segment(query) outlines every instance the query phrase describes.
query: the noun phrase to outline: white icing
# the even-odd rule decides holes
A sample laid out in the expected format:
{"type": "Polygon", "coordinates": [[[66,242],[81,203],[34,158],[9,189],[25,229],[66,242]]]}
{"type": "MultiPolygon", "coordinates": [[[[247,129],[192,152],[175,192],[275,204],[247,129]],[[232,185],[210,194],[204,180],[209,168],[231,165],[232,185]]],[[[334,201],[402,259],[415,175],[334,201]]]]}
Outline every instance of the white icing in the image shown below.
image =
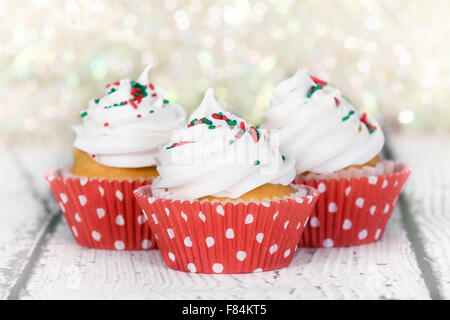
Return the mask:
{"type": "Polygon", "coordinates": [[[155,157],[159,151],[159,147],[168,142],[172,131],[184,125],[186,120],[186,112],[180,105],[169,103],[163,103],[163,90],[158,87],[151,89],[148,74],[152,66],[147,66],[135,83],[146,86],[147,95],[139,102],[135,101],[136,109],[129,100],[134,97],[131,93],[132,83],[129,79],[121,80],[117,85],[113,85],[106,90],[106,95],[97,101],[91,100],[82,124],[72,127],[76,133],[75,147],[86,152],[91,156],[95,155],[94,160],[106,166],[131,168],[138,167],[143,167],[155,165],[155,157]],[[127,105],[118,105],[127,100],[127,105]],[[114,92],[107,94],[114,88],[114,92]]]}
{"type": "Polygon", "coordinates": [[[283,159],[278,147],[271,143],[270,138],[260,132],[260,137],[257,143],[248,128],[252,127],[243,120],[224,110],[215,99],[213,89],[208,89],[202,102],[189,121],[205,117],[210,120],[215,128],[210,128],[209,124],[201,123],[175,131],[168,146],[161,151],[157,158],[158,162],[157,169],[161,179],[155,182],[155,188],[166,188],[180,199],[190,200],[206,196],[236,198],[266,183],[289,185],[295,178],[294,159],[288,155],[283,159]],[[212,118],[212,114],[221,113],[231,120],[236,120],[236,126],[229,125],[225,120],[212,118]],[[238,138],[241,121],[245,126],[245,133],[238,138]],[[173,143],[189,142],[172,148],[173,143]],[[258,165],[255,161],[259,161],[258,165]]]}
{"type": "Polygon", "coordinates": [[[280,129],[280,144],[292,153],[296,159],[296,173],[300,174],[307,171],[315,173],[331,173],[351,165],[361,165],[369,161],[379,154],[384,144],[384,135],[379,125],[374,118],[367,116],[367,121],[377,129],[371,134],[366,125],[360,121],[362,115],[342,97],[340,91],[328,85],[316,91],[308,99],[307,94],[311,87],[316,85],[307,69],[302,68],[293,76],[283,81],[275,87],[270,107],[264,114],[265,122],[263,126],[272,129],[280,129]],[[348,116],[351,111],[355,112],[344,121],[344,117],[348,116]],[[336,97],[340,104],[335,102],[336,97]]]}

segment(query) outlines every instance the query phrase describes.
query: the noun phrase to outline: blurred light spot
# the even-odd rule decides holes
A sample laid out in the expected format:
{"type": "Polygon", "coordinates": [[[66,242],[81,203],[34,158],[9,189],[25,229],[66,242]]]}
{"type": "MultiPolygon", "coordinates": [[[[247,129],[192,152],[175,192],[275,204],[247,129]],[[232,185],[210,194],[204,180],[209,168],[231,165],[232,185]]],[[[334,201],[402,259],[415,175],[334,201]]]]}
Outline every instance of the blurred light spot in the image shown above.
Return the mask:
{"type": "Polygon", "coordinates": [[[359,72],[364,74],[369,72],[370,68],[370,63],[366,60],[360,60],[357,65],[358,70],[359,72]]]}
{"type": "Polygon", "coordinates": [[[260,64],[260,68],[265,71],[269,71],[272,70],[275,65],[277,60],[276,59],[274,56],[265,56],[267,57],[263,58],[260,64]]]}
{"type": "Polygon", "coordinates": [[[378,49],[378,45],[377,44],[375,41],[368,41],[366,44],[365,48],[366,52],[371,53],[371,54],[376,53],[378,49]]]}
{"type": "Polygon", "coordinates": [[[37,121],[33,118],[25,118],[24,121],[23,125],[24,129],[28,131],[32,131],[36,129],[37,127],[37,121]]]}
{"type": "Polygon", "coordinates": [[[170,39],[172,36],[172,31],[168,28],[162,28],[159,33],[159,35],[161,39],[166,41],[170,39]]]}
{"type": "Polygon", "coordinates": [[[77,74],[72,73],[67,76],[67,82],[68,86],[75,87],[77,86],[79,82],[79,78],[78,78],[77,74]]]}
{"type": "Polygon", "coordinates": [[[344,40],[344,45],[346,49],[351,50],[355,49],[357,45],[357,39],[351,36],[347,36],[344,40]]]}
{"type": "Polygon", "coordinates": [[[314,28],[315,33],[319,36],[325,36],[328,32],[328,26],[324,24],[316,24],[314,28]]]}
{"type": "Polygon", "coordinates": [[[214,46],[215,42],[215,37],[211,35],[207,35],[203,37],[203,43],[205,47],[210,48],[214,46]]]}
{"type": "Polygon", "coordinates": [[[333,69],[335,68],[337,63],[336,58],[332,56],[329,56],[324,59],[324,63],[325,67],[329,69],[333,69]]]}
{"type": "Polygon", "coordinates": [[[175,12],[174,16],[175,22],[176,20],[176,25],[178,29],[184,31],[186,30],[190,27],[190,23],[187,14],[183,10],[179,10],[175,12]]]}
{"type": "Polygon", "coordinates": [[[90,68],[92,72],[94,78],[99,79],[103,79],[105,76],[107,72],[108,68],[105,60],[98,58],[99,59],[94,59],[90,64],[90,68]]]}
{"type": "Polygon", "coordinates": [[[223,11],[223,15],[224,21],[228,24],[232,25],[236,25],[240,24],[243,20],[244,19],[244,15],[242,11],[237,8],[233,6],[225,6],[224,10],[223,11]]]}
{"type": "Polygon", "coordinates": [[[221,10],[219,7],[213,6],[209,8],[208,13],[208,25],[213,28],[218,28],[221,24],[221,10]]]}
{"type": "Polygon", "coordinates": [[[198,60],[200,64],[204,67],[211,67],[212,65],[212,59],[210,54],[206,50],[202,50],[198,52],[197,57],[198,60]]]}
{"type": "Polygon", "coordinates": [[[433,101],[433,95],[429,92],[423,92],[421,95],[420,99],[421,99],[422,104],[427,105],[431,104],[433,101]]]}
{"type": "Polygon", "coordinates": [[[197,0],[195,0],[190,3],[190,7],[193,12],[200,12],[202,8],[202,4],[201,1],[197,0]]]}
{"type": "Polygon", "coordinates": [[[410,110],[404,110],[398,114],[398,121],[403,124],[407,124],[413,122],[415,118],[415,114],[414,111],[410,110]]]}
{"type": "Polygon", "coordinates": [[[234,50],[234,49],[236,45],[235,41],[231,38],[225,38],[223,42],[223,46],[225,50],[230,51],[234,50]]]}
{"type": "Polygon", "coordinates": [[[177,6],[177,1],[175,0],[167,0],[164,2],[164,6],[166,10],[171,11],[175,10],[177,6]]]}
{"type": "Polygon", "coordinates": [[[104,10],[105,6],[102,0],[97,0],[92,3],[91,9],[93,13],[102,13],[104,10]]]}

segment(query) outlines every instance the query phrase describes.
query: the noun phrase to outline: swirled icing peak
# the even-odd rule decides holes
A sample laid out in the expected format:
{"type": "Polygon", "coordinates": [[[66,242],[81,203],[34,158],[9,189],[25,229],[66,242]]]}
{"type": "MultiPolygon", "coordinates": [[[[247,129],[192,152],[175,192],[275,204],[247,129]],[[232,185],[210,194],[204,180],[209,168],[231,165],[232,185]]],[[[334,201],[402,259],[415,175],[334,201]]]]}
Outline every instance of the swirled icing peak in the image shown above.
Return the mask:
{"type": "Polygon", "coordinates": [[[259,129],[249,124],[242,119],[224,110],[214,98],[214,91],[210,88],[206,92],[203,100],[198,108],[189,119],[189,123],[187,128],[175,131],[170,142],[157,157],[158,163],[157,169],[161,179],[153,184],[158,188],[166,188],[179,198],[191,200],[206,196],[236,198],[264,184],[268,183],[288,185],[295,178],[294,159],[281,154],[277,145],[271,143],[271,139],[259,129]]]}
{"type": "Polygon", "coordinates": [[[131,168],[138,167],[143,167],[155,165],[155,156],[159,151],[159,147],[168,142],[172,131],[184,125],[186,120],[186,112],[181,106],[174,104],[163,98],[163,90],[150,82],[148,74],[153,65],[149,65],[142,73],[136,81],[125,79],[106,85],[106,92],[103,97],[89,100],[89,108],[81,112],[83,124],[72,127],[77,135],[73,146],[88,153],[96,161],[106,166],[131,168]]]}
{"type": "Polygon", "coordinates": [[[384,144],[384,134],[375,119],[366,114],[362,114],[343,98],[340,91],[312,75],[306,68],[302,68],[293,76],[279,83],[274,90],[270,108],[264,114],[264,127],[280,129],[280,144],[292,153],[296,159],[296,170],[298,175],[307,171],[317,173],[331,173],[349,166],[365,164],[379,154],[384,144]]]}

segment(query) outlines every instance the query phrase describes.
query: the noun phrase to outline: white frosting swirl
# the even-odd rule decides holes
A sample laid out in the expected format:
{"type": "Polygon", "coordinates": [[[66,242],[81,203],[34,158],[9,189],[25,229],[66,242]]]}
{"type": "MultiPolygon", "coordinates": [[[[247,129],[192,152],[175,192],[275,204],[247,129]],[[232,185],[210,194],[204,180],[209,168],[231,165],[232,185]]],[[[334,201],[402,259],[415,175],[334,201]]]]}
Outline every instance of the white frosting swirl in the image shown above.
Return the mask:
{"type": "Polygon", "coordinates": [[[162,90],[149,82],[148,73],[153,65],[149,65],[135,82],[128,79],[107,86],[106,95],[99,99],[93,99],[89,101],[89,109],[82,111],[83,124],[72,127],[77,135],[73,146],[88,153],[96,161],[106,166],[132,168],[143,167],[155,165],[155,157],[159,151],[159,147],[168,142],[172,131],[185,125],[186,113],[182,107],[164,100],[162,90]]]}
{"type": "Polygon", "coordinates": [[[363,165],[379,154],[384,144],[384,134],[375,119],[365,114],[362,115],[342,97],[340,91],[313,77],[307,69],[302,68],[292,77],[283,81],[275,87],[270,107],[264,114],[265,122],[263,126],[274,129],[280,129],[280,144],[292,153],[296,159],[296,173],[300,174],[307,171],[318,173],[331,173],[351,165],[363,165]]]}
{"type": "Polygon", "coordinates": [[[186,128],[175,131],[168,146],[161,151],[157,158],[158,162],[157,169],[161,179],[154,182],[154,188],[166,188],[180,199],[192,200],[205,196],[236,198],[266,183],[289,185],[295,177],[294,161],[292,157],[282,155],[277,146],[272,145],[270,138],[243,120],[224,110],[214,98],[214,92],[211,88],[206,91],[205,96],[199,107],[190,118],[190,125],[186,128]]]}

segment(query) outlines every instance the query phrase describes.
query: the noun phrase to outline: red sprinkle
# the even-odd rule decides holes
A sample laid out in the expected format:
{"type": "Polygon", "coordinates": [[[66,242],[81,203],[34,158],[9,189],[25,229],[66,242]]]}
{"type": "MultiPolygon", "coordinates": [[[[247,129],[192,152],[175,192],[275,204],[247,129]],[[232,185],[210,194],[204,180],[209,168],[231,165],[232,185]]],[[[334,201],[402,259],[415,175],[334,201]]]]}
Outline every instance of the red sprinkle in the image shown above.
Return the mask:
{"type": "Polygon", "coordinates": [[[151,83],[150,82],[149,87],[151,90],[155,90],[155,88],[153,84],[151,83]]]}
{"type": "Polygon", "coordinates": [[[153,92],[152,97],[156,97],[157,95],[158,94],[154,93],[153,92]]]}
{"type": "Polygon", "coordinates": [[[107,123],[106,121],[104,124],[105,127],[108,127],[109,125],[108,121],[107,123]]]}
{"type": "Polygon", "coordinates": [[[367,115],[365,112],[360,119],[360,121],[364,123],[365,124],[369,123],[368,122],[367,119],[367,115]]]}
{"type": "Polygon", "coordinates": [[[325,85],[328,83],[318,78],[311,76],[311,78],[315,83],[321,85],[319,84],[325,85]]]}
{"type": "Polygon", "coordinates": [[[92,158],[95,158],[97,156],[94,154],[93,153],[92,158]]]}
{"type": "Polygon", "coordinates": [[[339,98],[338,100],[336,97],[334,99],[337,106],[341,105],[340,104],[339,98]]]}
{"type": "Polygon", "coordinates": [[[142,117],[140,113],[139,115],[138,113],[137,118],[141,118],[142,117]]]}
{"type": "Polygon", "coordinates": [[[223,118],[221,117],[216,113],[214,113],[210,116],[212,116],[212,118],[220,120],[223,118]]]}
{"type": "Polygon", "coordinates": [[[134,101],[133,100],[129,100],[129,101],[131,105],[134,109],[137,109],[138,107],[134,101]]]}
{"type": "Polygon", "coordinates": [[[257,142],[258,142],[258,138],[257,133],[254,127],[252,125],[250,128],[250,132],[254,141],[257,142]]]}
{"type": "Polygon", "coordinates": [[[104,87],[108,88],[112,85],[110,84],[106,84],[106,86],[104,87]]]}
{"type": "Polygon", "coordinates": [[[113,83],[115,84],[113,85],[117,85],[121,84],[117,81],[113,83]]]}
{"type": "Polygon", "coordinates": [[[245,131],[245,126],[244,122],[241,122],[240,125],[240,129],[244,131],[245,131]]]}
{"type": "Polygon", "coordinates": [[[369,126],[368,129],[371,130],[375,130],[378,128],[375,126],[369,126]]]}
{"type": "Polygon", "coordinates": [[[236,139],[238,139],[243,136],[243,133],[237,133],[235,136],[236,139]]]}

